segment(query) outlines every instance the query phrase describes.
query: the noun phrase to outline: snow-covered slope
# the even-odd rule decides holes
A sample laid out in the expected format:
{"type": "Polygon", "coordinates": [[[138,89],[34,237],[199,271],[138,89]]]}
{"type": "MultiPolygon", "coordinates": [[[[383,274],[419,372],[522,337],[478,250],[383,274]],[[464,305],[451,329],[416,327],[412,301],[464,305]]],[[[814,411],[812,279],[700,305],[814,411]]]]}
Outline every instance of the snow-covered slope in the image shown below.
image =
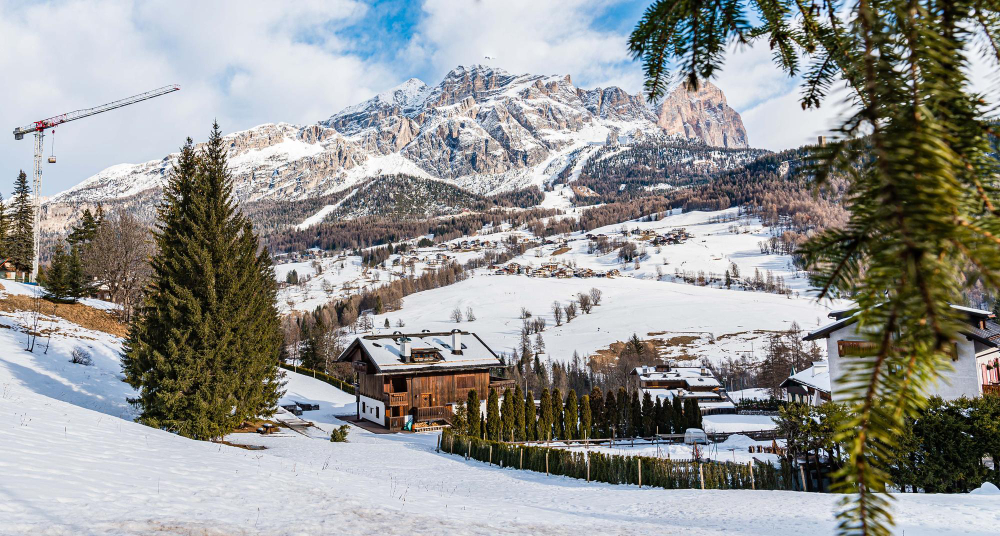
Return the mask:
{"type": "MultiPolygon", "coordinates": [[[[331,443],[323,438],[349,408],[353,397],[315,379],[289,373],[286,400],[317,403],[321,408],[303,415],[317,426],[306,436],[287,430],[275,435],[232,434],[228,442],[267,448],[257,451],[191,440],[133,423],[124,398],[130,394],[117,375],[117,364],[111,357],[121,341],[61,323],[47,354],[25,352],[14,312],[0,317],[0,413],[0,534],[93,535],[181,534],[186,535],[416,534],[579,534],[581,527],[601,534],[772,535],[830,534],[833,530],[837,495],[787,492],[668,490],[608,485],[490,466],[435,451],[436,434],[377,435],[352,427],[348,443],[331,443]],[[70,349],[88,344],[97,356],[91,367],[66,363],[70,349]]],[[[899,530],[911,536],[948,534],[956,526],[969,535],[993,534],[997,521],[995,498],[988,495],[903,495],[894,504],[899,530]]]]}

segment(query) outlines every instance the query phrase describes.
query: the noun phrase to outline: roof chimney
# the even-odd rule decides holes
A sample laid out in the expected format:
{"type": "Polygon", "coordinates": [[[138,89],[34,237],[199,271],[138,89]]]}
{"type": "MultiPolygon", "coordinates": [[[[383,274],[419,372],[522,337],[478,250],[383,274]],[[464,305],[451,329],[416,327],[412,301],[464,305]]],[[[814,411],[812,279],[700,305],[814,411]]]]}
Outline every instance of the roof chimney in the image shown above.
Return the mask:
{"type": "Polygon", "coordinates": [[[462,354],[461,331],[457,329],[453,329],[451,333],[451,339],[452,353],[460,355],[462,354]]]}
{"type": "Polygon", "coordinates": [[[411,360],[411,342],[409,338],[404,336],[400,339],[401,351],[402,359],[404,363],[409,363],[411,360]]]}

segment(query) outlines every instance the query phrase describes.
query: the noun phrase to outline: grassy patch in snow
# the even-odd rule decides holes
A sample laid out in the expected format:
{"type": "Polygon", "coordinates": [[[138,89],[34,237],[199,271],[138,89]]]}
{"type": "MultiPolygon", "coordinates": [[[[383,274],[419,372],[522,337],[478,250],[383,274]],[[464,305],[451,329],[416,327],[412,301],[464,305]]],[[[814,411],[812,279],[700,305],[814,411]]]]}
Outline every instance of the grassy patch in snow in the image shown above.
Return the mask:
{"type": "MultiPolygon", "coordinates": [[[[45,315],[58,317],[90,330],[99,331],[120,337],[126,337],[128,330],[127,325],[117,320],[111,313],[79,303],[71,304],[56,303],[46,300],[41,300],[40,312],[45,315]]],[[[8,294],[0,299],[0,311],[10,312],[29,311],[34,308],[33,298],[29,296],[8,294]]]]}

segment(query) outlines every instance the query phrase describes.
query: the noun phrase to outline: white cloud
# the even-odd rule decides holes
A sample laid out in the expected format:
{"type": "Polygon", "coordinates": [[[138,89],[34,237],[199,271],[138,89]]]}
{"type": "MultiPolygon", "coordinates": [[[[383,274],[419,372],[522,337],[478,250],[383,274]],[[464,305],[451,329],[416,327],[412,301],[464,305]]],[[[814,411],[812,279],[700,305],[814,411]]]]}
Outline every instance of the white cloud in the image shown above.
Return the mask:
{"type": "MultiPolygon", "coordinates": [[[[366,6],[351,0],[296,2],[132,2],[121,0],[82,0],[36,4],[0,0],[0,31],[6,45],[0,48],[0,71],[6,74],[0,91],[0,124],[9,128],[66,111],[93,106],[171,83],[181,84],[180,92],[57,128],[56,149],[61,163],[45,166],[43,195],[53,195],[111,164],[152,160],[178,148],[186,136],[204,139],[214,118],[229,132],[276,120],[309,124],[397,82],[401,76],[385,65],[373,64],[345,51],[350,47],[335,32],[364,13],[366,6]]],[[[31,140],[16,141],[9,135],[0,138],[0,191],[7,193],[17,168],[31,169],[31,140]]]]}

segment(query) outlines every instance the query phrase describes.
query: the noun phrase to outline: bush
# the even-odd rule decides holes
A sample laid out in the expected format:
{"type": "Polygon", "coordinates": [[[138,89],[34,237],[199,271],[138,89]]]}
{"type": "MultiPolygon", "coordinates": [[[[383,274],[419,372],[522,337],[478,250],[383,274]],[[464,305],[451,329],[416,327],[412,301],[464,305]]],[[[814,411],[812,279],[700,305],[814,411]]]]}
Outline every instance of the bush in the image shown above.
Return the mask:
{"type": "Polygon", "coordinates": [[[330,440],[332,442],[346,442],[350,428],[349,425],[343,425],[333,429],[331,433],[330,440]]]}
{"type": "Polygon", "coordinates": [[[93,362],[91,356],[86,350],[81,347],[77,347],[72,350],[70,362],[76,364],[80,364],[86,366],[92,366],[93,362]]]}

